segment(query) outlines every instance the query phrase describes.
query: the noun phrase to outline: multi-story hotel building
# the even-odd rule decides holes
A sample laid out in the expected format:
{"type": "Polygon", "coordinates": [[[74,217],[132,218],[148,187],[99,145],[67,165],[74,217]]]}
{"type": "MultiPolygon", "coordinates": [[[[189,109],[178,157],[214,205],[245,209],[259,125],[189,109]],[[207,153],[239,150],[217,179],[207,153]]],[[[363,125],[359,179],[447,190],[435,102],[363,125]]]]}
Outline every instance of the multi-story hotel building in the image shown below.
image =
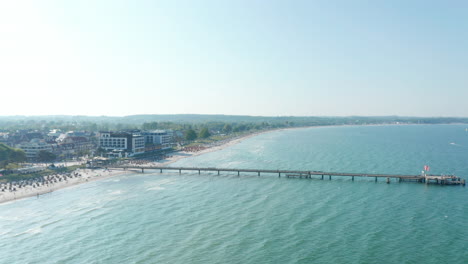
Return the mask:
{"type": "Polygon", "coordinates": [[[143,153],[145,149],[145,139],[142,135],[138,133],[120,132],[100,132],[99,139],[99,146],[106,150],[120,150],[128,153],[129,156],[133,155],[143,153]]]}
{"type": "Polygon", "coordinates": [[[163,130],[155,130],[151,131],[146,131],[141,134],[145,137],[145,142],[148,144],[162,145],[163,149],[165,147],[169,147],[172,142],[172,133],[168,133],[167,131],[163,130]]]}
{"type": "Polygon", "coordinates": [[[43,140],[35,138],[36,139],[33,139],[29,142],[24,142],[18,145],[17,147],[25,151],[26,156],[29,160],[33,160],[37,159],[39,152],[43,150],[44,151],[52,152],[53,149],[51,145],[47,143],[43,140]]]}

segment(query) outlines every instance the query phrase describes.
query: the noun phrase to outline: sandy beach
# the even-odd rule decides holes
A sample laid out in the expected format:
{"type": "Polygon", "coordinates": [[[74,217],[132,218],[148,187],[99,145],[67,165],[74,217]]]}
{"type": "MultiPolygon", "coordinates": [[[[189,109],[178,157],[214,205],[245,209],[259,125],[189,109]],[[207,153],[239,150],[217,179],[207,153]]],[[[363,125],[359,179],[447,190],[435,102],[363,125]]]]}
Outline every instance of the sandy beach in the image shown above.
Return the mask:
{"type": "Polygon", "coordinates": [[[92,181],[104,179],[129,172],[128,171],[97,169],[93,170],[89,169],[77,169],[76,171],[66,174],[57,174],[49,176],[49,180],[39,180],[31,181],[28,183],[24,183],[16,182],[12,184],[2,184],[0,190],[0,203],[16,200],[28,197],[37,196],[64,188],[92,181]]]}
{"type": "MultiPolygon", "coordinates": [[[[48,180],[46,185],[44,181],[39,182],[14,183],[14,187],[4,183],[0,185],[0,203],[16,200],[28,197],[37,196],[75,185],[97,180],[100,180],[123,174],[134,173],[134,171],[126,171],[113,169],[109,170],[101,169],[79,169],[71,173],[72,177],[58,173],[53,180],[48,180]]],[[[137,162],[143,166],[166,166],[182,159],[202,155],[207,153],[221,150],[239,143],[246,139],[263,134],[278,131],[309,128],[310,127],[294,127],[292,128],[283,128],[264,131],[252,133],[207,144],[187,150],[183,150],[170,153],[165,159],[158,161],[150,161],[138,160],[137,162]]],[[[323,126],[312,126],[315,128],[325,127],[323,126]]]]}
{"type": "MultiPolygon", "coordinates": [[[[39,197],[43,194],[52,192],[61,189],[92,181],[100,180],[115,176],[135,172],[112,169],[108,170],[104,169],[77,169],[76,171],[66,174],[58,174],[45,177],[39,180],[11,183],[4,183],[0,185],[0,203],[12,201],[35,196],[39,197]]],[[[165,166],[185,158],[197,156],[208,153],[221,150],[239,143],[246,139],[265,133],[271,132],[277,130],[269,130],[245,135],[205,145],[195,151],[179,151],[171,153],[167,158],[160,161],[155,161],[147,162],[141,165],[165,166]]]]}
{"type": "Polygon", "coordinates": [[[170,157],[160,162],[152,162],[144,165],[164,166],[168,165],[177,161],[181,159],[202,155],[211,152],[218,151],[237,144],[241,142],[246,139],[266,133],[274,131],[279,131],[277,130],[271,130],[267,131],[263,131],[250,134],[221,141],[215,142],[209,145],[206,145],[201,149],[197,151],[178,151],[170,154],[170,157]]]}

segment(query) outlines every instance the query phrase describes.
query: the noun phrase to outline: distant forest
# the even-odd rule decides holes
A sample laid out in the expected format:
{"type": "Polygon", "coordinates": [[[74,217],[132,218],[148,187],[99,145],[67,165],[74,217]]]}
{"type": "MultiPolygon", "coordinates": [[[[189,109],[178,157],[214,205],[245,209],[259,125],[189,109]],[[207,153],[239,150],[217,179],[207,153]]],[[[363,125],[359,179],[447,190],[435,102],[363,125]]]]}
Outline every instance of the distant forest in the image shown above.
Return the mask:
{"type": "Polygon", "coordinates": [[[461,123],[468,124],[468,118],[442,117],[416,117],[382,116],[377,117],[361,116],[333,117],[318,117],[280,116],[276,117],[258,116],[213,115],[181,114],[179,115],[135,115],[120,117],[96,116],[0,116],[0,131],[11,131],[21,129],[46,130],[51,129],[97,131],[137,129],[172,129],[176,130],[195,129],[206,127],[212,130],[221,130],[227,124],[231,125],[237,131],[256,129],[311,126],[344,125],[394,124],[396,123],[407,124],[446,124],[461,123]]]}

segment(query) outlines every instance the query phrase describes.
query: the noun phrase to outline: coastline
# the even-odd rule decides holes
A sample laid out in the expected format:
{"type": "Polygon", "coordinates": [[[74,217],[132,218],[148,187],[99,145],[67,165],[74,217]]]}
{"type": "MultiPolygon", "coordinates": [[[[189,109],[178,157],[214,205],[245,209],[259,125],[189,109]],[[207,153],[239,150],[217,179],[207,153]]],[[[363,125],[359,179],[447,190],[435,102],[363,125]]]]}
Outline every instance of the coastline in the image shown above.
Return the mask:
{"type": "Polygon", "coordinates": [[[170,164],[174,163],[182,159],[193,157],[201,155],[212,152],[219,151],[237,144],[247,139],[267,133],[277,131],[286,130],[283,128],[281,129],[277,129],[252,133],[237,137],[225,140],[220,144],[215,143],[208,147],[202,150],[196,152],[178,151],[171,153],[171,157],[161,162],[153,162],[147,164],[158,166],[166,166],[170,164]]]}
{"type": "MultiPolygon", "coordinates": [[[[6,190],[2,192],[0,189],[0,204],[11,202],[29,197],[39,196],[48,193],[88,182],[106,179],[112,177],[125,174],[133,173],[135,172],[114,169],[110,170],[100,169],[78,169],[72,173],[78,173],[81,176],[74,178],[69,178],[63,177],[64,181],[59,181],[49,184],[35,187],[29,186],[24,187],[14,192],[6,190]]],[[[263,131],[251,133],[235,137],[205,145],[203,149],[195,152],[182,151],[182,150],[171,153],[169,158],[159,161],[146,163],[146,165],[163,166],[169,165],[183,159],[221,150],[237,144],[246,139],[268,133],[279,131],[302,129],[315,128],[351,126],[386,126],[417,125],[419,124],[368,124],[366,125],[342,125],[320,126],[293,127],[285,128],[281,128],[263,131]]]]}
{"type": "MultiPolygon", "coordinates": [[[[38,196],[58,190],[84,183],[94,181],[101,180],[120,175],[134,173],[133,171],[128,171],[113,169],[114,170],[96,169],[78,169],[75,172],[81,175],[79,177],[69,179],[44,186],[37,187],[27,186],[15,192],[6,191],[4,192],[0,192],[0,204],[14,201],[29,197],[38,196]]],[[[164,160],[146,163],[145,165],[162,166],[166,166],[183,159],[221,150],[237,144],[247,139],[264,134],[279,131],[302,129],[330,127],[351,126],[364,126],[362,125],[333,125],[331,126],[315,126],[299,127],[281,128],[257,132],[247,134],[212,143],[204,146],[205,148],[199,151],[194,152],[182,151],[182,150],[173,152],[170,157],[164,160]]],[[[398,125],[409,125],[407,124],[370,124],[365,126],[375,126],[398,125]]]]}
{"type": "MultiPolygon", "coordinates": [[[[78,169],[72,173],[79,175],[75,178],[68,178],[65,180],[52,183],[45,185],[33,187],[29,186],[24,187],[15,191],[8,191],[0,192],[0,204],[11,202],[30,197],[38,196],[38,199],[42,195],[62,189],[89,182],[106,179],[115,176],[133,173],[133,171],[127,171],[114,169],[110,170],[102,169],[89,169],[78,169]]],[[[270,132],[279,131],[289,129],[299,129],[297,128],[280,128],[282,129],[277,129],[251,133],[225,140],[220,143],[213,143],[209,145],[204,149],[196,152],[179,151],[173,152],[169,158],[158,162],[151,162],[147,164],[158,166],[166,166],[182,159],[201,155],[212,152],[221,150],[239,143],[246,139],[270,132]]]]}
{"type": "Polygon", "coordinates": [[[74,178],[70,178],[66,180],[56,182],[45,185],[33,187],[31,186],[27,186],[19,189],[15,191],[10,191],[0,192],[0,204],[4,203],[18,200],[29,197],[39,196],[45,194],[84,183],[99,180],[105,179],[119,175],[128,173],[127,171],[117,170],[93,169],[78,169],[72,172],[81,175],[74,178]]]}

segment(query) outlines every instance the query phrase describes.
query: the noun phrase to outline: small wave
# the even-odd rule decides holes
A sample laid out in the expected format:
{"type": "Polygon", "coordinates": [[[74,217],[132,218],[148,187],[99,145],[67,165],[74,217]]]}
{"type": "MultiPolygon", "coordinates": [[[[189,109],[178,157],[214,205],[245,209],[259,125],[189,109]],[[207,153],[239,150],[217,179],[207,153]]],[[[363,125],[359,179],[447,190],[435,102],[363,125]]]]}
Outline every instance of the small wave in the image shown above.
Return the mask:
{"type": "Polygon", "coordinates": [[[175,181],[175,179],[161,179],[163,180],[155,181],[147,182],[149,183],[162,185],[163,184],[169,184],[175,181]]]}
{"type": "Polygon", "coordinates": [[[0,233],[0,237],[5,235],[11,232],[11,230],[5,230],[1,232],[0,233]]]}
{"type": "Polygon", "coordinates": [[[42,228],[40,227],[34,227],[36,228],[32,228],[20,233],[15,234],[14,237],[18,237],[19,236],[29,234],[33,234],[31,235],[42,233],[42,228]]]}
{"type": "Polygon", "coordinates": [[[10,200],[12,201],[2,202],[0,205],[0,206],[4,206],[12,204],[18,201],[16,200],[10,200]]]}
{"type": "Polygon", "coordinates": [[[60,222],[61,221],[60,219],[58,220],[53,221],[46,223],[42,224],[40,227],[41,229],[46,227],[60,222]]]}
{"type": "Polygon", "coordinates": [[[37,228],[33,228],[26,231],[25,233],[32,234],[37,234],[42,232],[42,228],[40,227],[35,227],[37,228]]]}
{"type": "Polygon", "coordinates": [[[86,208],[81,208],[83,209],[79,210],[80,214],[78,215],[89,215],[89,214],[102,209],[104,207],[102,206],[94,206],[96,207],[88,208],[90,207],[86,208]]]}
{"type": "Polygon", "coordinates": [[[157,186],[149,188],[146,190],[165,190],[165,188],[160,186],[157,186]]]}
{"type": "Polygon", "coordinates": [[[103,182],[120,182],[120,179],[110,179],[102,181],[103,182]]]}
{"type": "Polygon", "coordinates": [[[121,190],[117,190],[112,192],[108,193],[111,195],[118,195],[122,194],[122,191],[121,190]]]}
{"type": "Polygon", "coordinates": [[[0,216],[0,220],[13,221],[20,221],[24,218],[16,217],[18,216],[14,217],[8,217],[0,216]]]}

